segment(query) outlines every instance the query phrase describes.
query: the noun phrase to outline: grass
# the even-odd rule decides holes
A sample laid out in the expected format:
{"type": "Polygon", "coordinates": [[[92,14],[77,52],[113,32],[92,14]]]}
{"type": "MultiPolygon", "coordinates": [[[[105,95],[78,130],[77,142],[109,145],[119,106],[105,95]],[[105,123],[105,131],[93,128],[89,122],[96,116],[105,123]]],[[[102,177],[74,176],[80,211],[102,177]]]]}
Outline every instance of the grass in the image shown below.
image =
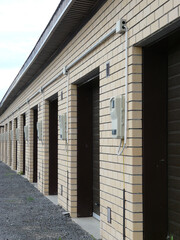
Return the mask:
{"type": "Polygon", "coordinates": [[[23,172],[22,171],[17,173],[20,175],[23,175],[23,172]]]}
{"type": "Polygon", "coordinates": [[[8,172],[4,175],[7,176],[11,176],[16,174],[14,173],[8,172]]]}
{"type": "Polygon", "coordinates": [[[28,197],[27,200],[28,201],[30,202],[34,201],[34,198],[32,197],[28,197]]]}

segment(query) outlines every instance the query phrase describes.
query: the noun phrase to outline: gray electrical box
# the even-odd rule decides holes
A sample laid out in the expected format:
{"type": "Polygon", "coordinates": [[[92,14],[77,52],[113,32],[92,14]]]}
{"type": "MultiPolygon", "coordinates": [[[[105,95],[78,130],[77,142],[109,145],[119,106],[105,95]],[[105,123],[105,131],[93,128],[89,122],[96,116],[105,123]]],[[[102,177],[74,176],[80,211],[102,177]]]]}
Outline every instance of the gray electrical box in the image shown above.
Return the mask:
{"type": "Polygon", "coordinates": [[[37,122],[37,136],[39,140],[42,140],[42,121],[38,121],[40,122],[37,122]]]}
{"type": "Polygon", "coordinates": [[[66,114],[65,113],[59,116],[59,121],[60,135],[60,139],[62,140],[66,140],[67,139],[66,132],[66,114]]]}
{"type": "Polygon", "coordinates": [[[116,33],[122,34],[125,33],[126,29],[126,20],[124,19],[120,19],[116,24],[116,33]]]}
{"type": "Polygon", "coordinates": [[[114,138],[123,139],[124,137],[124,130],[125,112],[125,97],[122,95],[118,95],[120,96],[112,97],[110,100],[110,110],[112,125],[112,137],[114,138]]]}
{"type": "Polygon", "coordinates": [[[111,223],[111,208],[107,207],[107,222],[110,223],[111,223]]]}
{"type": "Polygon", "coordinates": [[[28,141],[28,136],[29,138],[28,133],[28,126],[24,126],[24,136],[26,141],[28,141]]]}
{"type": "Polygon", "coordinates": [[[16,141],[19,141],[19,130],[20,129],[16,128],[16,141]]]}

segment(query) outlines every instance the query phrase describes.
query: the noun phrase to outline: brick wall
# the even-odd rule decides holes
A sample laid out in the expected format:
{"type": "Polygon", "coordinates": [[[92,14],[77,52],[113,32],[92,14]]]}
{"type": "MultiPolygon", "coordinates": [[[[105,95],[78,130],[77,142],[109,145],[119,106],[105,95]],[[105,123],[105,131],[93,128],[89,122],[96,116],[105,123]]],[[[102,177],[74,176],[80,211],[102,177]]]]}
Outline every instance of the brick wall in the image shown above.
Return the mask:
{"type": "MultiPolygon", "coordinates": [[[[16,99],[0,117],[0,124],[5,126],[6,133],[10,115],[13,122],[14,139],[13,137],[13,152],[12,167],[15,168],[15,123],[14,119],[18,117],[18,126],[20,129],[20,139],[18,143],[18,171],[22,171],[22,136],[23,132],[22,123],[22,114],[26,113],[29,130],[29,141],[26,142],[26,152],[27,174],[29,181],[32,181],[32,168],[33,130],[32,121],[33,117],[32,108],[38,104],[38,121],[42,121],[43,125],[43,140],[38,140],[38,187],[40,191],[47,195],[49,191],[48,187],[49,183],[49,113],[49,103],[47,99],[58,92],[58,115],[65,113],[67,106],[67,79],[69,79],[68,104],[69,109],[68,118],[69,129],[68,136],[69,140],[68,144],[63,140],[58,139],[58,201],[73,217],[77,217],[77,87],[74,83],[79,79],[99,66],[100,72],[100,87],[99,91],[100,99],[100,199],[101,236],[103,240],[117,240],[122,239],[123,225],[123,213],[122,204],[123,189],[125,186],[126,192],[126,219],[125,223],[126,227],[126,239],[140,240],[143,239],[143,220],[142,197],[142,49],[133,45],[154,35],[174,21],[178,20],[180,15],[180,3],[176,0],[164,1],[166,0],[142,0],[122,1],[116,0],[112,1],[108,0],[105,4],[80,31],[62,51],[46,68],[23,93],[19,95],[16,99]],[[97,42],[101,37],[112,29],[120,18],[127,19],[129,45],[128,54],[128,116],[127,147],[125,148],[123,156],[117,156],[117,151],[119,144],[119,140],[111,138],[111,122],[109,110],[109,101],[112,96],[125,93],[125,36],[121,35],[115,34],[97,48],[72,68],[69,73],[69,76],[63,76],[57,80],[31,100],[28,104],[24,104],[29,96],[30,96],[60,72],[62,68],[70,63],[80,55],[87,48],[97,42]],[[112,211],[112,223],[107,223],[107,207],[110,207],[112,211]],[[106,63],[108,60],[110,64],[110,76],[106,78],[106,63]],[[61,99],[61,93],[63,93],[63,99],[61,99]],[[62,194],[59,190],[63,188],[62,194]],[[16,110],[21,105],[20,109],[16,110]]],[[[7,145],[6,141],[2,141],[1,154],[3,157],[3,161],[7,162],[7,145]]]]}

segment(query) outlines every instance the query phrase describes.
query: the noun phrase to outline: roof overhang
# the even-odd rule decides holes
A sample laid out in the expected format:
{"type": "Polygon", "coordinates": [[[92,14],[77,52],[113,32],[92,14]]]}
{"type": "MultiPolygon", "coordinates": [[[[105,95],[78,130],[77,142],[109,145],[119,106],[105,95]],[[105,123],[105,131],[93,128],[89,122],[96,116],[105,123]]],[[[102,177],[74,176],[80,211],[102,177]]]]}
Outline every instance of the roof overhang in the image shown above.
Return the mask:
{"type": "Polygon", "coordinates": [[[44,31],[40,37],[34,48],[27,59],[14,80],[7,91],[2,100],[0,106],[0,116],[16,98],[20,94],[27,88],[44,69],[60,52],[72,39],[77,33],[98,10],[107,0],[68,0],[62,0],[58,6],[55,12],[44,31]]]}

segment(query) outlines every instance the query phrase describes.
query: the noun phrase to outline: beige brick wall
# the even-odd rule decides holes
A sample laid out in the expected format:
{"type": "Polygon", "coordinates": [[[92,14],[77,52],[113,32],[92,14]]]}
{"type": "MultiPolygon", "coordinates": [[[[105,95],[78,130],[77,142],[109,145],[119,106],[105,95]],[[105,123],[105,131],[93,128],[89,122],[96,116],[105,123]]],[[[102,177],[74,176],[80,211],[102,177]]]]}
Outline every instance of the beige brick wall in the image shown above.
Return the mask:
{"type": "Polygon", "coordinates": [[[3,157],[2,146],[3,145],[2,138],[3,127],[0,127],[0,137],[1,135],[0,144],[0,160],[3,161],[3,157]]]}
{"type": "MultiPolygon", "coordinates": [[[[13,134],[12,149],[12,169],[15,170],[16,168],[16,121],[14,118],[12,124],[13,134]]],[[[21,172],[18,166],[18,172],[21,172]]],[[[18,159],[19,161],[20,163],[20,158],[18,159]]]]}
{"type": "Polygon", "coordinates": [[[29,181],[32,182],[33,182],[33,115],[34,117],[33,109],[28,109],[28,111],[26,113],[26,126],[28,129],[28,139],[26,141],[26,175],[29,181]]]}
{"type": "MultiPolygon", "coordinates": [[[[125,36],[121,35],[115,34],[97,48],[72,68],[69,73],[69,100],[68,104],[69,108],[68,120],[69,126],[69,141],[67,146],[66,141],[58,139],[58,198],[59,202],[64,208],[70,212],[73,217],[77,216],[77,91],[76,86],[72,83],[99,66],[100,72],[100,173],[101,236],[103,240],[113,239],[117,240],[122,239],[122,220],[123,216],[122,203],[122,191],[125,186],[126,192],[126,239],[137,240],[143,239],[143,220],[142,197],[142,48],[134,47],[133,45],[155,34],[178,19],[180,15],[180,2],[176,0],[134,0],[130,1],[108,0],[103,6],[86,25],[80,31],[56,58],[46,68],[37,78],[9,107],[0,117],[0,124],[6,126],[4,130],[6,133],[10,118],[13,122],[13,129],[15,133],[14,119],[18,117],[18,126],[20,129],[20,139],[18,143],[18,171],[22,171],[22,114],[27,113],[27,123],[29,126],[29,140],[26,144],[26,157],[29,181],[32,181],[32,168],[33,130],[32,121],[33,117],[32,108],[38,104],[38,121],[42,120],[43,126],[43,140],[38,142],[38,187],[41,192],[48,195],[49,187],[49,174],[48,170],[49,162],[49,105],[48,98],[58,92],[58,115],[66,112],[67,90],[66,86],[67,76],[63,76],[53,83],[41,93],[39,94],[27,104],[24,104],[29,97],[60,72],[62,68],[70,63],[79,56],[86,49],[94,44],[101,37],[113,28],[114,28],[118,19],[123,18],[127,20],[129,45],[128,56],[128,119],[127,146],[124,151],[124,156],[117,156],[117,151],[119,144],[119,140],[112,139],[111,134],[111,121],[109,111],[109,101],[112,96],[125,93],[125,80],[124,76],[125,72],[125,36]],[[107,223],[107,207],[111,207],[112,213],[112,223],[107,223]],[[108,60],[110,64],[110,77],[106,78],[106,63],[108,60]],[[61,196],[59,189],[63,188],[63,192],[61,196]],[[61,101],[61,92],[63,92],[63,98],[61,101]],[[67,185],[67,177],[70,178],[67,185]]],[[[3,156],[3,161],[7,163],[7,141],[1,141],[1,156],[3,156]]],[[[13,155],[12,164],[14,170],[15,156],[15,136],[13,142],[13,155]]]]}
{"type": "Polygon", "coordinates": [[[7,123],[5,126],[5,130],[4,135],[5,133],[4,138],[4,153],[5,163],[7,163],[8,154],[7,153],[7,123]]]}
{"type": "Polygon", "coordinates": [[[16,144],[15,151],[17,151],[17,172],[22,174],[23,170],[23,136],[24,132],[23,125],[23,115],[20,115],[20,113],[17,117],[17,129],[19,129],[19,140],[15,140],[16,144]]]}
{"type": "Polygon", "coordinates": [[[38,121],[42,121],[42,134],[43,138],[42,140],[38,140],[38,187],[40,191],[46,195],[50,194],[49,193],[49,101],[43,99],[45,98],[43,96],[42,99],[41,106],[39,106],[38,115],[38,121]]]}
{"type": "Polygon", "coordinates": [[[10,142],[10,121],[7,125],[7,163],[10,167],[10,161],[11,159],[10,160],[11,154],[11,152],[10,145],[11,147],[10,142]]]}

